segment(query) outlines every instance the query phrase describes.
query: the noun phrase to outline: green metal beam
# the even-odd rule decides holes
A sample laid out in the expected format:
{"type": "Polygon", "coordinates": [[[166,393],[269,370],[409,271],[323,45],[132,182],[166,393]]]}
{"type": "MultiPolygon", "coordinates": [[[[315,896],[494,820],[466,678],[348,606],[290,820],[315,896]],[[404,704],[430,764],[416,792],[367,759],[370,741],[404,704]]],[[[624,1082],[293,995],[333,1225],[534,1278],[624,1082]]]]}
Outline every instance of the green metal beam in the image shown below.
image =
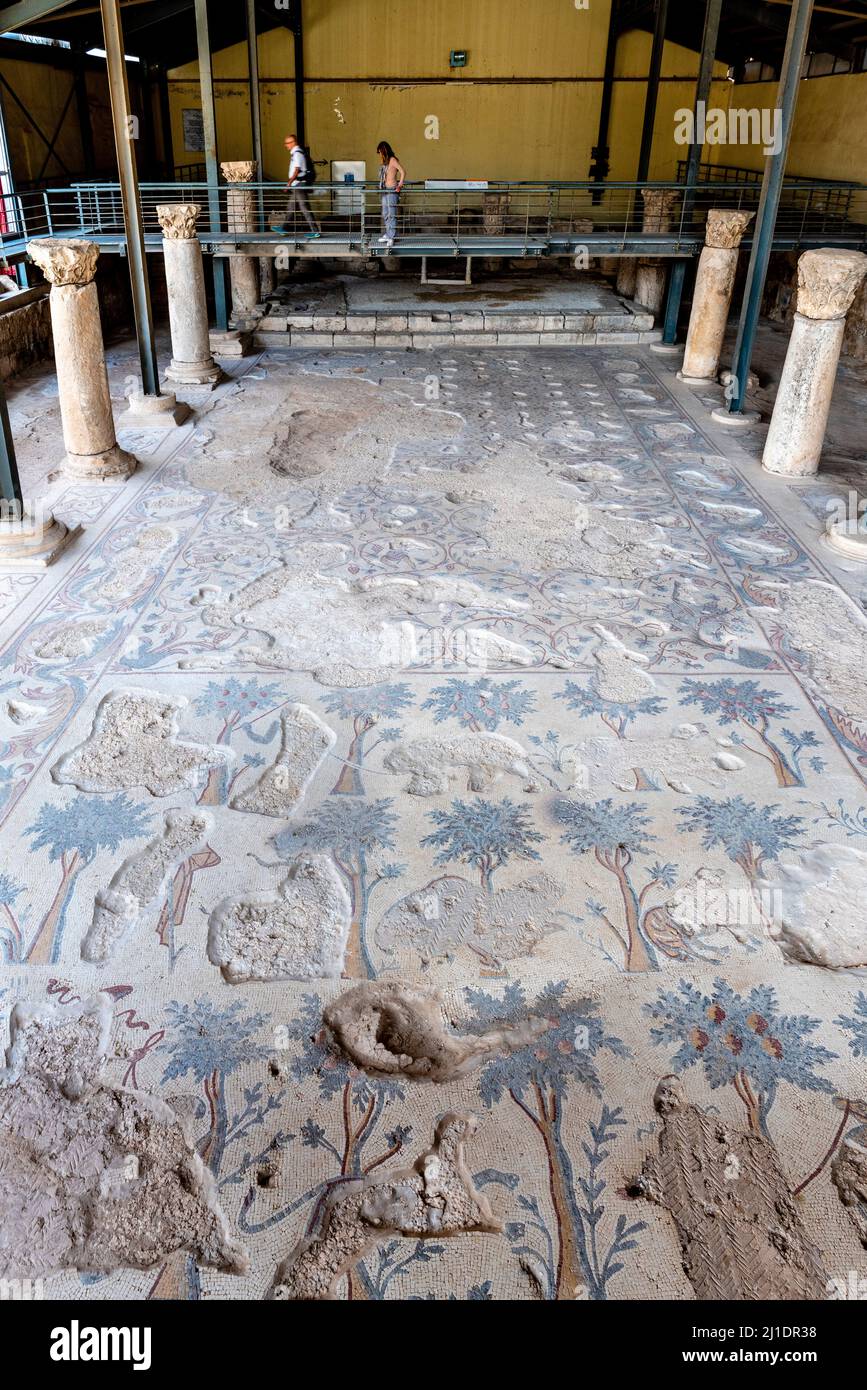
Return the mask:
{"type": "Polygon", "coordinates": [[[15,451],[2,380],[0,380],[0,497],[4,503],[22,505],[22,495],[15,451]]]}
{"type": "Polygon", "coordinates": [[[159,374],[156,356],[152,310],[146,264],[145,244],[135,152],[136,123],[131,115],[119,0],[100,0],[111,108],[123,209],[126,243],[143,388],[146,396],[159,396],[159,374]]]}
{"type": "Polygon", "coordinates": [[[20,3],[12,5],[0,11],[0,32],[9,32],[24,28],[28,24],[46,17],[51,14],[68,7],[69,0],[63,0],[63,3],[56,3],[56,0],[20,0],[20,3]]]}
{"type": "MultiPolygon", "coordinates": [[[[710,95],[723,0],[707,0],[706,6],[700,63],[695,95],[696,135],[698,130],[699,103],[707,104],[710,95]]],[[[686,262],[677,262],[671,271],[664,321],[663,344],[674,345],[677,339],[678,320],[686,272],[686,262]]],[[[698,139],[690,145],[685,180],[687,187],[683,202],[681,224],[686,230],[691,222],[694,200],[690,191],[697,182],[703,148],[702,140],[698,139]]]]}
{"type": "Polygon", "coordinates": [[[732,365],[732,395],[728,402],[728,413],[740,415],[743,411],[754,345],[790,145],[804,58],[809,37],[814,0],[793,0],[777,98],[777,109],[781,114],[782,137],[780,150],[766,159],[764,174],[732,365]]]}
{"type": "Polygon", "coordinates": [[[637,181],[643,183],[648,179],[651,157],[660,79],[668,17],[669,0],[655,0],[656,8],[655,21],[647,85],[641,143],[638,162],[637,181]]]}
{"type": "MultiPolygon", "coordinates": [[[[218,234],[221,230],[215,101],[207,0],[194,0],[198,50],[198,60],[203,119],[204,149],[207,177],[210,230],[218,234]]],[[[219,330],[226,331],[228,324],[227,265],[218,258],[212,256],[216,325],[219,330]]]]}

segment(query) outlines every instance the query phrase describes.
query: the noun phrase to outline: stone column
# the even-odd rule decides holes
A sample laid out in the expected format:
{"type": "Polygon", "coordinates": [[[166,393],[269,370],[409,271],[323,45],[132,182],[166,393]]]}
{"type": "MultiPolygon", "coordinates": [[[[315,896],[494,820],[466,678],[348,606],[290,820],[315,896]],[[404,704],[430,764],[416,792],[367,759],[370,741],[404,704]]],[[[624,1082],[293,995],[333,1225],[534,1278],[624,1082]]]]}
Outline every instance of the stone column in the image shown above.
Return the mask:
{"type": "MultiPolygon", "coordinates": [[[[642,257],[637,260],[634,296],[635,302],[656,315],[661,311],[665,294],[667,269],[665,261],[651,257],[642,257]]],[[[642,192],[644,207],[642,233],[664,234],[670,231],[673,212],[680,196],[679,190],[644,188],[642,192]]]]}
{"type": "Polygon", "coordinates": [[[798,261],[797,310],[763,455],[763,467],[769,472],[793,476],[808,476],[817,473],[827,423],[848,310],[867,272],[867,255],[843,249],[824,248],[805,252],[798,261]]]}
{"type": "Polygon", "coordinates": [[[738,250],[743,236],[755,213],[710,209],[707,218],[705,242],[699,261],[682,369],[677,375],[683,380],[695,384],[716,380],[730,308],[738,261],[738,250]]]}
{"type": "Polygon", "coordinates": [[[61,471],[67,476],[86,481],[120,481],[133,474],[138,460],[117,445],[105,359],[95,276],[100,247],[86,240],[45,238],[30,242],[26,250],[52,284],[49,299],[64,441],[67,453],[61,471]]]}
{"type": "Polygon", "coordinates": [[[163,247],[172,347],[172,360],[165,376],[174,383],[216,386],[223,374],[210,352],[208,316],[201,246],[196,234],[196,220],[201,207],[191,204],[157,205],[157,217],[163,229],[163,247]]]}
{"type": "MultiPolygon", "coordinates": [[[[255,161],[221,162],[221,171],[230,187],[227,193],[227,231],[248,233],[256,231],[257,215],[255,195],[248,185],[254,181],[257,168],[255,161]]],[[[232,293],[232,316],[236,324],[242,328],[254,325],[260,316],[257,310],[260,294],[258,257],[234,255],[229,258],[232,293]]]]}

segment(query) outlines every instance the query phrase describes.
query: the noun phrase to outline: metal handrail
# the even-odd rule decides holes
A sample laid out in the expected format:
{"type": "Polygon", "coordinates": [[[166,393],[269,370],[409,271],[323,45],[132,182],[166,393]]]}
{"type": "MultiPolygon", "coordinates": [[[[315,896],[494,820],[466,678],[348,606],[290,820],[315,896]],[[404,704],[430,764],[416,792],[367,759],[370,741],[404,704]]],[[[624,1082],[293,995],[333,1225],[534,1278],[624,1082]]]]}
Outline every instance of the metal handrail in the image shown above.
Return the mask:
{"type": "MultiPolygon", "coordinates": [[[[712,180],[688,187],[677,181],[629,182],[493,180],[485,187],[432,188],[420,182],[405,183],[399,205],[398,242],[406,255],[423,246],[426,254],[459,254],[462,248],[476,246],[481,254],[566,254],[578,245],[606,243],[604,254],[631,253],[645,245],[654,254],[694,254],[709,208],[721,206],[757,207],[760,190],[757,181],[737,183],[712,180]],[[667,228],[645,233],[642,190],[666,190],[674,194],[667,228]]],[[[207,245],[277,240],[284,233],[289,241],[300,242],[309,234],[303,200],[293,199],[288,211],[286,185],[273,181],[211,187],[202,180],[141,183],[140,190],[143,224],[151,245],[162,235],[156,212],[159,203],[196,202],[206,211],[210,194],[216,199],[217,223],[200,218],[200,240],[207,245]]],[[[1,238],[3,245],[45,235],[105,238],[118,250],[124,243],[124,221],[118,183],[92,181],[14,195],[14,216],[7,219],[16,230],[1,238]]],[[[775,243],[786,247],[827,242],[862,248],[867,240],[867,185],[790,179],[785,186],[776,224],[775,243]]],[[[380,228],[380,187],[371,181],[318,183],[303,190],[310,211],[325,239],[359,250],[375,247],[380,228]]]]}

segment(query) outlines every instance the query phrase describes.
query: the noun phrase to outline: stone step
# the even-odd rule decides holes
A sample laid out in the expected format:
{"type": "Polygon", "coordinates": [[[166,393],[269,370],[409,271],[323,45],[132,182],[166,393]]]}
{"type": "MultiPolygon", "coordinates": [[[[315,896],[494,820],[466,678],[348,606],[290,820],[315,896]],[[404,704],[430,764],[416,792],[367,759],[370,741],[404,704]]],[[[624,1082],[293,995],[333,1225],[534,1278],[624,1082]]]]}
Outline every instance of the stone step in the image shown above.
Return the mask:
{"type": "Polygon", "coordinates": [[[653,315],[638,308],[633,312],[625,307],[621,313],[533,312],[441,310],[427,314],[411,312],[294,313],[285,306],[273,302],[255,330],[255,346],[273,346],[278,334],[284,346],[316,348],[422,348],[500,346],[509,347],[632,344],[660,341],[662,331],[654,329],[653,315]]]}

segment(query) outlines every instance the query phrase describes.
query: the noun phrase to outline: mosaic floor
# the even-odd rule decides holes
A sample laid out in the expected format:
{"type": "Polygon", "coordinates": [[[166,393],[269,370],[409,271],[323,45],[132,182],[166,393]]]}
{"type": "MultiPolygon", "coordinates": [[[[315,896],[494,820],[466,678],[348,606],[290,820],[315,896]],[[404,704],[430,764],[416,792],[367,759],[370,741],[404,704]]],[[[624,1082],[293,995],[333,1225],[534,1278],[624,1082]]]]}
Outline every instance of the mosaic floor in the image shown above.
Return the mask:
{"type": "MultiPolygon", "coordinates": [[[[148,1269],[67,1270],[46,1279],[46,1295],[67,1298],[265,1298],[280,1267],[361,1179],[391,1202],[451,1111],[464,1117],[464,1179],[488,1216],[456,1227],[375,1238],[334,1287],[352,1299],[645,1299],[729,1296],[728,1253],[709,1296],[677,1175],[654,1192],[637,1178],[663,1138],[667,1112],[653,1103],[661,1077],[678,1076],[681,1096],[719,1130],[732,1184],[750,1183],[731,1148],[776,1154],[780,1188],[765,1194],[785,1231],[753,1218],[780,1254],[761,1291],[782,1297],[809,1268],[805,1297],[866,1264],[867,1194],[842,1201],[841,1153],[867,1141],[867,972],[843,958],[824,960],[810,916],[826,891],[852,910],[867,882],[863,581],[820,540],[825,502],[841,491],[831,476],[797,488],[759,474],[756,437],[711,432],[704,401],[647,350],[589,349],[537,352],[268,353],[233,365],[233,376],[174,437],[121,434],[143,465],[123,486],[52,485],[52,508],[86,533],[46,574],[2,574],[0,1012],[25,999],[74,1020],[95,991],[108,992],[113,1016],[102,1085],[134,1087],[169,1103],[210,1175],[239,1273],[226,1272],[184,1228],[148,1269]],[[453,1034],[478,1041],[478,1055],[444,1081],[366,1071],[334,1047],[322,1010],[362,980],[440,991],[453,1034]],[[351,917],[341,977],[301,941],[295,979],[277,979],[281,901],[292,915],[293,865],[314,863],[351,917]]],[[[32,374],[10,409],[42,429],[28,477],[61,457],[50,375],[32,374]]],[[[116,395],[134,357],[127,346],[110,356],[116,395]]],[[[137,1172],[112,1200],[136,1202],[137,1172]]],[[[435,1193],[440,1158],[424,1163],[435,1193]]]]}

